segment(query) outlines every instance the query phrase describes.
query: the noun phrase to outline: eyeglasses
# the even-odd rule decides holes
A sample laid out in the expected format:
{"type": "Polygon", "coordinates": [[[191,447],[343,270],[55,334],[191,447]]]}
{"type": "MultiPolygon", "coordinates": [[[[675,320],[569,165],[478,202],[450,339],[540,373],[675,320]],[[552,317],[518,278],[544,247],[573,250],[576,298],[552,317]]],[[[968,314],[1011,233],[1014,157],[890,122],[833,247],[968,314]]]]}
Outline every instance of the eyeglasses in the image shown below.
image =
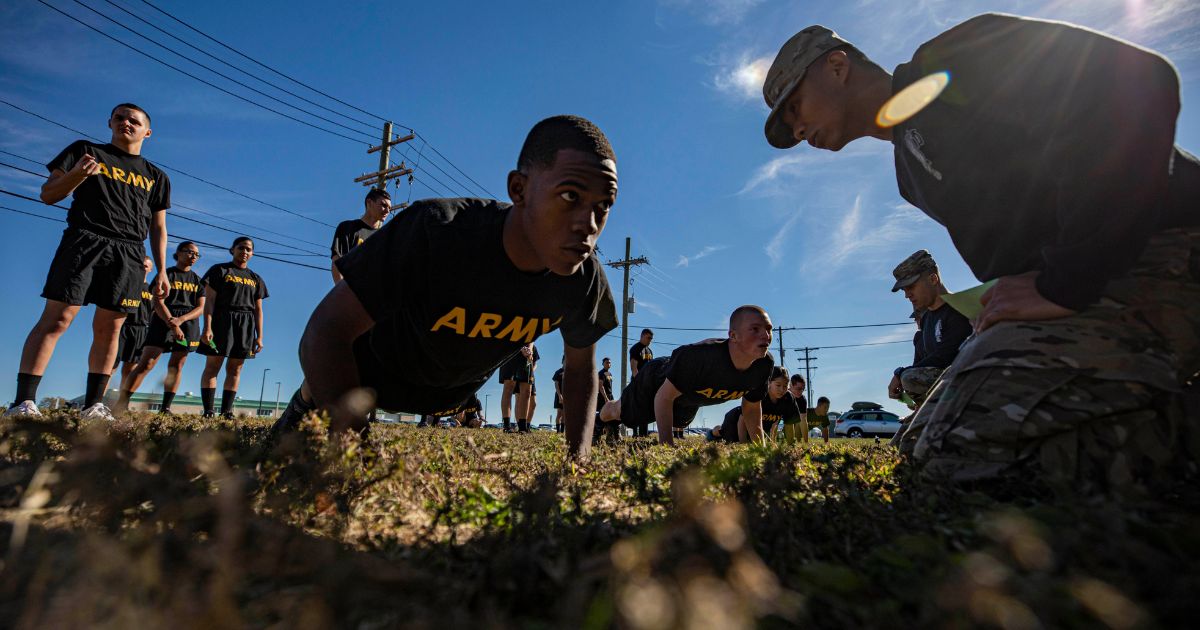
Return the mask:
{"type": "Polygon", "coordinates": [[[180,254],[199,259],[201,256],[200,251],[184,250],[180,252],[180,254]]]}

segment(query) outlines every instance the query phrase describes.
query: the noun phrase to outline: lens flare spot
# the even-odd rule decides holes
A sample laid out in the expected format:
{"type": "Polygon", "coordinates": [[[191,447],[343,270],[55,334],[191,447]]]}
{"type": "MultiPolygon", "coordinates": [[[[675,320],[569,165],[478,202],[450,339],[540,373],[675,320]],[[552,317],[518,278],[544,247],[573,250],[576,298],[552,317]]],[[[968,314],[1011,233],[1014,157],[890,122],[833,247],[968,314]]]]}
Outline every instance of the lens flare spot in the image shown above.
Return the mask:
{"type": "Polygon", "coordinates": [[[878,112],[876,119],[877,125],[882,128],[890,128],[907,120],[918,113],[935,100],[949,84],[951,75],[947,72],[938,72],[921,78],[903,89],[891,97],[878,112]]]}

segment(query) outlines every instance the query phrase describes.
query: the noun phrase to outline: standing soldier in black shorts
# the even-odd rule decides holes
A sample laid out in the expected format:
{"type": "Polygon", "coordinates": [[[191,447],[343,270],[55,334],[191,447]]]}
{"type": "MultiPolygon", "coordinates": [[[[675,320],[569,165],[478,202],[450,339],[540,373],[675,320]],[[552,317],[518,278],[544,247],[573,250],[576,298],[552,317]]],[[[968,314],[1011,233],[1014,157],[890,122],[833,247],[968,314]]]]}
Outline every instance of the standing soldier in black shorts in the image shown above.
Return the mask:
{"type": "Polygon", "coordinates": [[[198,248],[191,240],[179,243],[174,256],[176,263],[164,273],[172,290],[165,300],[159,299],[154,300],[155,315],[150,324],[144,349],[137,365],[122,382],[117,410],[126,410],[131,393],[136,390],[164,352],[170,353],[160,413],[170,413],[171,405],[178,389],[180,373],[189,353],[198,347],[200,333],[199,318],[203,312],[205,300],[201,278],[191,269],[201,256],[198,248]]]}
{"type": "Polygon", "coordinates": [[[772,326],[768,315],[760,306],[740,306],[730,315],[728,339],[712,339],[678,347],[670,356],[654,359],[645,364],[624,390],[620,399],[604,406],[599,419],[610,424],[619,422],[632,427],[657,422],[659,441],[669,445],[674,443],[674,427],[687,428],[700,408],[741,399],[742,417],[752,441],[762,442],[762,404],[775,363],[769,349],[772,333],[772,326]]]}
{"type": "MultiPolygon", "coordinates": [[[[647,328],[642,330],[639,341],[632,346],[629,351],[629,359],[631,370],[631,378],[636,376],[640,369],[648,362],[654,358],[650,345],[652,343],[654,334],[652,330],[647,328]]],[[[631,427],[635,436],[644,436],[648,435],[648,424],[631,427]]]]}
{"type": "Polygon", "coordinates": [[[121,377],[123,381],[133,369],[139,359],[147,337],[148,327],[153,314],[153,296],[148,285],[149,274],[153,267],[152,259],[147,255],[143,261],[143,267],[145,274],[137,311],[127,317],[121,329],[118,345],[118,353],[114,368],[121,364],[121,377]]]}
{"type": "Polygon", "coordinates": [[[391,198],[386,190],[371,188],[364,199],[364,212],[361,218],[341,222],[336,228],[331,248],[331,273],[335,284],[341,280],[342,276],[336,265],[337,260],[347,254],[350,250],[359,245],[381,228],[384,222],[391,212],[391,198]]]}
{"type": "Polygon", "coordinates": [[[511,412],[514,395],[516,399],[517,431],[526,432],[527,428],[522,421],[528,422],[532,379],[532,367],[541,357],[531,342],[520,349],[519,353],[508,359],[499,369],[499,378],[502,385],[501,403],[503,431],[511,432],[511,412]]]}
{"type": "Polygon", "coordinates": [[[265,282],[258,274],[248,269],[248,263],[254,252],[253,240],[245,236],[236,238],[231,248],[232,261],[215,265],[208,270],[202,280],[205,287],[204,326],[198,351],[207,357],[202,375],[201,390],[204,417],[213,417],[216,380],[223,363],[227,360],[221,407],[221,416],[231,420],[242,367],[246,358],[252,358],[263,350],[264,321],[262,303],[269,295],[265,282]]]}
{"type": "MultiPolygon", "coordinates": [[[[41,415],[36,406],[37,388],[58,342],[85,304],[95,304],[83,413],[84,418],[112,419],[111,413],[101,402],[117,357],[119,332],[127,315],[137,310],[144,278],[143,259],[146,253],[143,243],[149,233],[154,261],[160,272],[165,265],[166,239],[165,210],[170,207],[170,184],[167,175],[140,155],[143,143],[151,135],[150,118],[140,107],[125,102],[112,110],[108,124],[112,133],[110,143],[100,144],[82,140],[72,143],[47,164],[50,175],[41,190],[41,201],[53,205],[72,195],[63,237],[51,263],[42,295],[46,300],[42,314],[26,339],[22,351],[13,406],[4,415],[41,415]]],[[[152,293],[161,298],[170,290],[161,275],[152,284],[152,293]]]]}
{"type": "Polygon", "coordinates": [[[562,377],[565,370],[561,367],[553,374],[552,379],[555,389],[554,407],[556,415],[555,420],[555,429],[558,434],[564,432],[563,414],[562,377]]]}
{"type": "Polygon", "coordinates": [[[480,388],[500,364],[543,335],[559,328],[564,341],[564,399],[567,442],[571,455],[586,456],[590,448],[596,391],[595,343],[616,325],[615,305],[603,270],[593,251],[618,193],[615,157],[605,135],[592,123],[576,116],[558,116],[538,122],[529,134],[506,184],[512,204],[480,199],[431,199],[416,203],[402,211],[378,233],[336,263],[344,277],[314,310],[301,342],[300,357],[306,380],[276,425],[282,430],[293,427],[307,412],[319,407],[331,411],[331,432],[365,429],[365,405],[376,395],[380,407],[427,414],[462,403],[480,388]]]}

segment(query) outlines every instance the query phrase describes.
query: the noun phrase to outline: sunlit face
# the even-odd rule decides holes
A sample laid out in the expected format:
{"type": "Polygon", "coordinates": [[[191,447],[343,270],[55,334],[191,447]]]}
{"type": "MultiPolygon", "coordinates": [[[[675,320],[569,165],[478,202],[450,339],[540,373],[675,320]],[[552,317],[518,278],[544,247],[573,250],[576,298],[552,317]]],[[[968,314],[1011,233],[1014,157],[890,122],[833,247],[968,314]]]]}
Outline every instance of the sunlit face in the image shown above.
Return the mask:
{"type": "Polygon", "coordinates": [[[603,364],[603,369],[607,370],[610,369],[611,365],[611,360],[607,358],[606,357],[603,361],[602,366],[603,364]]]}
{"type": "Polygon", "coordinates": [[[186,269],[195,264],[199,259],[201,255],[199,249],[194,245],[187,245],[177,250],[174,257],[177,263],[181,268],[186,269]]]}
{"type": "Polygon", "coordinates": [[[829,407],[830,405],[828,401],[823,401],[818,403],[815,409],[818,414],[824,415],[828,413],[829,407]]]}
{"type": "Polygon", "coordinates": [[[253,241],[241,241],[231,249],[233,257],[233,261],[240,266],[245,266],[253,255],[254,251],[253,241]]]}
{"type": "Polygon", "coordinates": [[[510,178],[510,193],[515,204],[525,206],[521,216],[525,233],[534,253],[542,265],[557,275],[571,275],[593,254],[596,242],[604,227],[617,195],[617,173],[613,160],[602,160],[590,153],[572,149],[558,150],[553,166],[548,167],[532,166],[528,173],[516,172],[510,178]]]}
{"type": "Polygon", "coordinates": [[[365,204],[366,213],[372,222],[377,223],[385,221],[391,212],[391,199],[381,197],[375,199],[366,201],[365,204]]]}
{"type": "Polygon", "coordinates": [[[781,377],[770,381],[768,385],[768,392],[770,397],[774,400],[781,398],[788,390],[788,379],[785,377],[781,377]]]}
{"type": "Polygon", "coordinates": [[[940,292],[940,277],[935,273],[923,273],[917,281],[903,289],[904,295],[911,303],[914,311],[921,311],[928,310],[932,307],[940,292]]]}
{"type": "Polygon", "coordinates": [[[769,317],[762,313],[751,312],[738,317],[729,333],[730,344],[742,353],[760,356],[765,356],[769,350],[772,337],[772,325],[769,317]]]}
{"type": "Polygon", "coordinates": [[[151,271],[153,267],[152,261],[149,257],[145,257],[143,261],[143,266],[144,273],[147,277],[151,271]]]}
{"type": "Polygon", "coordinates": [[[650,345],[653,340],[653,333],[647,332],[642,334],[640,338],[640,342],[644,345],[650,345]]]}
{"type": "Polygon", "coordinates": [[[838,151],[854,138],[847,131],[847,104],[845,100],[845,76],[850,63],[844,52],[835,51],[813,63],[807,70],[804,77],[785,102],[781,115],[782,121],[791,128],[795,139],[799,142],[807,140],[812,147],[834,151],[838,151]]]}
{"type": "Polygon", "coordinates": [[[108,123],[114,143],[131,144],[139,142],[150,136],[151,132],[148,120],[142,111],[122,106],[114,111],[108,123]]]}
{"type": "Polygon", "coordinates": [[[792,383],[789,387],[789,391],[794,397],[798,398],[805,395],[805,391],[806,383],[803,381],[797,381],[799,382],[792,383]]]}

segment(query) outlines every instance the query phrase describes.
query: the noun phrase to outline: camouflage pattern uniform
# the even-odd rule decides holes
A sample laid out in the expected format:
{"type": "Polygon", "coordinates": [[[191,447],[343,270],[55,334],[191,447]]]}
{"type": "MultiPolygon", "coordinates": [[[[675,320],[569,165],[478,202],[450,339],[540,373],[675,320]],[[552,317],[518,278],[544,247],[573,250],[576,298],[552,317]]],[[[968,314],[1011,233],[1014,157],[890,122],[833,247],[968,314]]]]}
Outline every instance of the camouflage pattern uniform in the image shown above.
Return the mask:
{"type": "Polygon", "coordinates": [[[1169,229],[1155,234],[1133,270],[1108,282],[1098,303],[1070,317],[1047,321],[1003,322],[968,340],[898,441],[901,449],[922,466],[925,475],[962,481],[995,477],[1033,465],[1049,481],[1076,484],[1098,484],[1115,490],[1167,475],[1200,458],[1200,249],[1200,227],[1169,229]]]}

